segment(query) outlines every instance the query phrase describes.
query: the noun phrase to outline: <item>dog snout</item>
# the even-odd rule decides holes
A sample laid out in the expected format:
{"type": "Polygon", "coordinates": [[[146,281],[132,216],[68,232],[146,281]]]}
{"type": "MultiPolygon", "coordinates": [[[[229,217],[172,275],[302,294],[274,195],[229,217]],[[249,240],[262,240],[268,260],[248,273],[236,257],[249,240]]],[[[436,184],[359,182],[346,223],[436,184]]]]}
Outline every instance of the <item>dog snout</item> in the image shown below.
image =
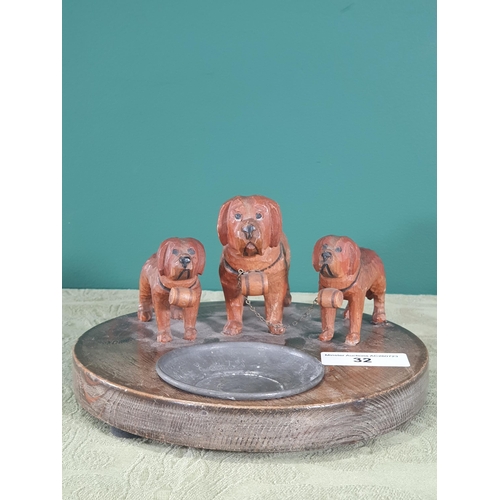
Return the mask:
{"type": "Polygon", "coordinates": [[[327,251],[326,251],[322,253],[321,252],[321,256],[324,262],[328,261],[332,256],[331,252],[327,251]]]}
{"type": "Polygon", "coordinates": [[[253,224],[249,223],[242,228],[242,230],[246,237],[246,239],[251,239],[253,234],[256,229],[256,228],[253,224]]]}
{"type": "Polygon", "coordinates": [[[191,261],[191,258],[188,256],[181,256],[179,259],[179,261],[183,267],[184,268],[186,268],[191,261]]]}

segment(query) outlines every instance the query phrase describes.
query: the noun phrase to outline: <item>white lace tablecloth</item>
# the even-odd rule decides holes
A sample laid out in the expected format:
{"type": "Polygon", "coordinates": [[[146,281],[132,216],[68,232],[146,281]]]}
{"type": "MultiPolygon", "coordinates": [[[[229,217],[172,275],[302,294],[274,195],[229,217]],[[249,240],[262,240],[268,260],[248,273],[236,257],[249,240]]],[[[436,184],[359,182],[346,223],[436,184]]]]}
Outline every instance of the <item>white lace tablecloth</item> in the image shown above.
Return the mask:
{"type": "MultiPolygon", "coordinates": [[[[76,341],[85,331],[105,320],[136,311],[138,290],[82,290],[66,289],[62,291],[63,305],[63,499],[140,500],[259,500],[270,499],[297,500],[314,499],[357,500],[386,499],[397,500],[436,499],[437,428],[436,393],[436,296],[387,295],[386,306],[388,319],[410,330],[426,344],[430,357],[428,398],[426,404],[417,416],[397,429],[369,441],[320,451],[270,454],[239,453],[201,450],[163,444],[139,438],[130,439],[114,437],[106,424],[94,418],[80,408],[73,395],[71,351],[76,341]]],[[[293,301],[311,303],[316,293],[292,293],[293,301]]],[[[203,291],[202,301],[223,300],[221,292],[203,291]]],[[[366,312],[372,313],[373,303],[367,301],[366,312]]]]}

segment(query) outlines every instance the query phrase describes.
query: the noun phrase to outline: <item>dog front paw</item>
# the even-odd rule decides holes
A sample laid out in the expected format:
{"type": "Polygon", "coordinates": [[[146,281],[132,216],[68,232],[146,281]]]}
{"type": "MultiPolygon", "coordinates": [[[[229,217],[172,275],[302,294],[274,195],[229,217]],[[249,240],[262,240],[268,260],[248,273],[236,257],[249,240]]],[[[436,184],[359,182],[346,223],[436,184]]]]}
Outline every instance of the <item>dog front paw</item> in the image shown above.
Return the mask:
{"type": "Polygon", "coordinates": [[[280,323],[278,324],[268,324],[268,328],[270,333],[274,335],[280,335],[284,334],[286,329],[284,325],[280,323]]]}
{"type": "Polygon", "coordinates": [[[163,343],[167,343],[171,341],[172,339],[172,337],[170,333],[168,332],[158,332],[157,337],[157,342],[163,343]]]}
{"type": "Polygon", "coordinates": [[[183,339],[190,341],[194,341],[196,338],[197,334],[197,330],[194,328],[186,328],[185,331],[183,339]]]}
{"type": "Polygon", "coordinates": [[[326,328],[319,336],[319,340],[322,341],[329,341],[333,338],[334,334],[333,330],[327,329],[326,328]]]}
{"type": "Polygon", "coordinates": [[[346,344],[352,346],[357,345],[360,341],[360,333],[358,332],[352,332],[348,334],[345,341],[346,344]]]}
{"type": "Polygon", "coordinates": [[[225,325],[222,333],[229,336],[234,336],[240,334],[242,330],[243,326],[241,322],[234,320],[229,320],[225,325]]]}

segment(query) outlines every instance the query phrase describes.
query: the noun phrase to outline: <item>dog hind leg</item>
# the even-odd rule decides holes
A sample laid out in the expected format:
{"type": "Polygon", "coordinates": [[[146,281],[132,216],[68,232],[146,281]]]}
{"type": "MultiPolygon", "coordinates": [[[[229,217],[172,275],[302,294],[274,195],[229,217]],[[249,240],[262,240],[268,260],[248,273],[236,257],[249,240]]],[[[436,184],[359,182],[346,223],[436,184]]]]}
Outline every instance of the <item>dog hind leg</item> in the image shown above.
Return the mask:
{"type": "Polygon", "coordinates": [[[283,302],[283,307],[287,307],[291,305],[292,299],[288,282],[287,283],[287,289],[283,302]]]}
{"type": "Polygon", "coordinates": [[[374,296],[374,310],[371,323],[376,324],[381,324],[386,322],[385,303],[385,293],[374,296]]]}
{"type": "Polygon", "coordinates": [[[385,301],[385,294],[386,286],[385,279],[381,279],[377,282],[369,289],[366,294],[369,299],[373,298],[374,302],[374,309],[371,322],[374,324],[381,324],[386,322],[385,301]],[[370,296],[367,295],[370,293],[370,296]]]}
{"type": "Polygon", "coordinates": [[[138,318],[139,320],[145,322],[152,320],[152,303],[151,288],[148,279],[142,272],[140,276],[139,289],[139,295],[138,318]]]}

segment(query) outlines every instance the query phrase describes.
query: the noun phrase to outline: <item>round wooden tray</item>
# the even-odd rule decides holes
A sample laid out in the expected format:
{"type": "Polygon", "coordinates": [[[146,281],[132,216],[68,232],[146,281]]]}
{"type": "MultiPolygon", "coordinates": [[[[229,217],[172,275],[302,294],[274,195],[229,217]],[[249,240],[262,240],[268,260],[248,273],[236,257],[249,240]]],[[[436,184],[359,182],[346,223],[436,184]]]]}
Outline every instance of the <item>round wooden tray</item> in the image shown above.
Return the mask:
{"type": "MultiPolygon", "coordinates": [[[[163,381],[156,372],[155,366],[158,359],[170,350],[194,344],[183,339],[182,321],[172,321],[173,341],[167,344],[156,343],[156,322],[141,323],[134,312],[99,324],[82,335],[75,345],[73,353],[73,375],[74,391],[79,404],[92,415],[118,429],[128,433],[166,443],[216,450],[258,452],[275,452],[320,449],[371,438],[391,430],[413,417],[424,406],[428,384],[428,352],[421,340],[409,331],[393,323],[375,326],[370,323],[370,316],[364,314],[360,343],[354,347],[344,345],[348,324],[342,317],[343,311],[338,310],[333,341],[321,343],[318,339],[321,328],[319,306],[313,306],[310,316],[287,328],[285,335],[277,336],[267,333],[267,327],[248,307],[244,307],[243,333],[235,338],[220,334],[226,320],[225,304],[221,302],[201,302],[197,323],[198,335],[195,343],[255,341],[290,346],[321,359],[321,352],[407,353],[410,367],[342,366],[326,366],[324,380],[312,389],[294,396],[277,399],[250,401],[233,401],[200,396],[177,389],[163,381]]],[[[306,313],[310,305],[295,303],[285,309],[284,323],[290,325],[306,313]]],[[[258,311],[263,315],[263,303],[253,302],[258,311]]]]}

